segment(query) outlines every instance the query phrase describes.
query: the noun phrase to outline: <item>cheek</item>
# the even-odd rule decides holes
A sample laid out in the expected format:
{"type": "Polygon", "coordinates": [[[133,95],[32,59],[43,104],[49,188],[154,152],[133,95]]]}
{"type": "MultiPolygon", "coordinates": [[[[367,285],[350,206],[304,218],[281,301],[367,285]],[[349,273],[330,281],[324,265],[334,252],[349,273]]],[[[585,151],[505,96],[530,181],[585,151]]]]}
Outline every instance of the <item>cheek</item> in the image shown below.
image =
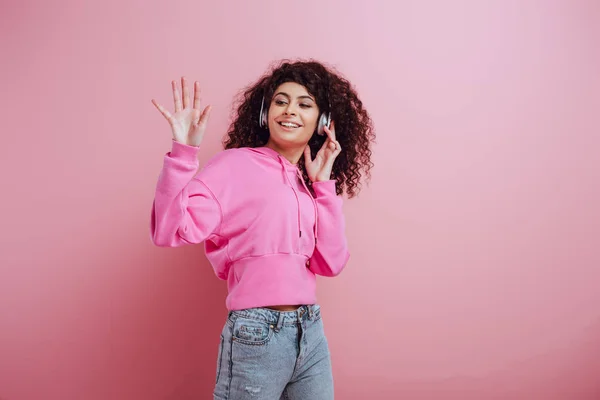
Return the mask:
{"type": "Polygon", "coordinates": [[[278,107],[271,106],[268,111],[268,119],[271,120],[275,119],[280,113],[280,109],[276,108],[278,107]]]}
{"type": "Polygon", "coordinates": [[[319,113],[316,111],[309,111],[305,116],[305,125],[307,126],[316,127],[316,126],[318,122],[319,113]]]}

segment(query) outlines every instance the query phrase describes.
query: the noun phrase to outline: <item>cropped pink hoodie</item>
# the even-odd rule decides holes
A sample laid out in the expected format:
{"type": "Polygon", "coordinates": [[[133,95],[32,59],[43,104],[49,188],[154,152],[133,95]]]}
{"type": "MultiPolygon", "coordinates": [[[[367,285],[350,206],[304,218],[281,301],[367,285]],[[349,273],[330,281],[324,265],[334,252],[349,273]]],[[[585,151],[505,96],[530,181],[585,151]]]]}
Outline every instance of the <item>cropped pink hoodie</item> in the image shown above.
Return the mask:
{"type": "Polygon", "coordinates": [[[228,292],[226,307],[231,310],[279,305],[316,304],[316,274],[331,277],[340,273],[349,259],[341,197],[336,195],[334,180],[313,183],[314,198],[306,186],[297,167],[268,147],[227,149],[217,154],[198,172],[198,148],[173,141],[171,151],[164,156],[164,164],[158,179],[151,217],[151,235],[153,243],[159,246],[173,247],[204,242],[205,252],[218,278],[227,280],[228,292]]]}

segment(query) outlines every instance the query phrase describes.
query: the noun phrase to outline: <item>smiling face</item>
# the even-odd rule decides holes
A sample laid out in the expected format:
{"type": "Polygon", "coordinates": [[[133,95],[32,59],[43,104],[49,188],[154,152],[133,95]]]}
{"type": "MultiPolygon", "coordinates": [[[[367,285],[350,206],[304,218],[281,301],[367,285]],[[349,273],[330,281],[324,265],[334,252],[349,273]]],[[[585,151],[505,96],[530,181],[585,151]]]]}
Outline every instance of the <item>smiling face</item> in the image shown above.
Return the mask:
{"type": "Polygon", "coordinates": [[[282,149],[298,149],[303,150],[306,145],[316,130],[319,114],[319,109],[313,95],[309,94],[305,87],[295,82],[287,82],[280,85],[275,91],[268,112],[268,124],[270,137],[267,146],[282,149]]]}

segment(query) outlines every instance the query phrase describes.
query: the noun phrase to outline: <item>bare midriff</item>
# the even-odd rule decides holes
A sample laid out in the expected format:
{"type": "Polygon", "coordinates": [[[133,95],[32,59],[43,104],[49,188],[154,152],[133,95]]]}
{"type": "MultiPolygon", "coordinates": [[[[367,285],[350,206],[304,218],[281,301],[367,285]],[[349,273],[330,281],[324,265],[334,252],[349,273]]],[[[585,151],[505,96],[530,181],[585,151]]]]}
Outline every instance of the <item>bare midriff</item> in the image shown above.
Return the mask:
{"type": "Polygon", "coordinates": [[[302,305],[279,305],[275,306],[269,306],[265,308],[267,308],[279,311],[294,311],[298,309],[302,305]]]}

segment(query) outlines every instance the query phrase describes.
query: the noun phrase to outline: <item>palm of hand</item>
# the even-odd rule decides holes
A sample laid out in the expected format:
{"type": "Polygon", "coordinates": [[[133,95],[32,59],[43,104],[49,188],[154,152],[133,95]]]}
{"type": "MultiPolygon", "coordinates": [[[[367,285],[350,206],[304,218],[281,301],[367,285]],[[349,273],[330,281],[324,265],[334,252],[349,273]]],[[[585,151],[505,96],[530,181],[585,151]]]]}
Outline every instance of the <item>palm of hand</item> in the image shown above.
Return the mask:
{"type": "Polygon", "coordinates": [[[332,122],[330,128],[325,128],[328,138],[316,155],[314,159],[312,159],[309,146],[307,145],[304,152],[305,160],[305,166],[308,177],[312,182],[321,181],[325,181],[330,179],[334,161],[341,151],[341,147],[339,143],[336,139],[334,123],[332,122]]]}
{"type": "Polygon", "coordinates": [[[188,109],[183,109],[173,114],[173,124],[172,126],[174,138],[178,141],[184,142],[188,139],[194,142],[196,131],[193,127],[195,121],[197,121],[200,115],[200,111],[196,109],[192,108],[186,108],[188,109]]]}

